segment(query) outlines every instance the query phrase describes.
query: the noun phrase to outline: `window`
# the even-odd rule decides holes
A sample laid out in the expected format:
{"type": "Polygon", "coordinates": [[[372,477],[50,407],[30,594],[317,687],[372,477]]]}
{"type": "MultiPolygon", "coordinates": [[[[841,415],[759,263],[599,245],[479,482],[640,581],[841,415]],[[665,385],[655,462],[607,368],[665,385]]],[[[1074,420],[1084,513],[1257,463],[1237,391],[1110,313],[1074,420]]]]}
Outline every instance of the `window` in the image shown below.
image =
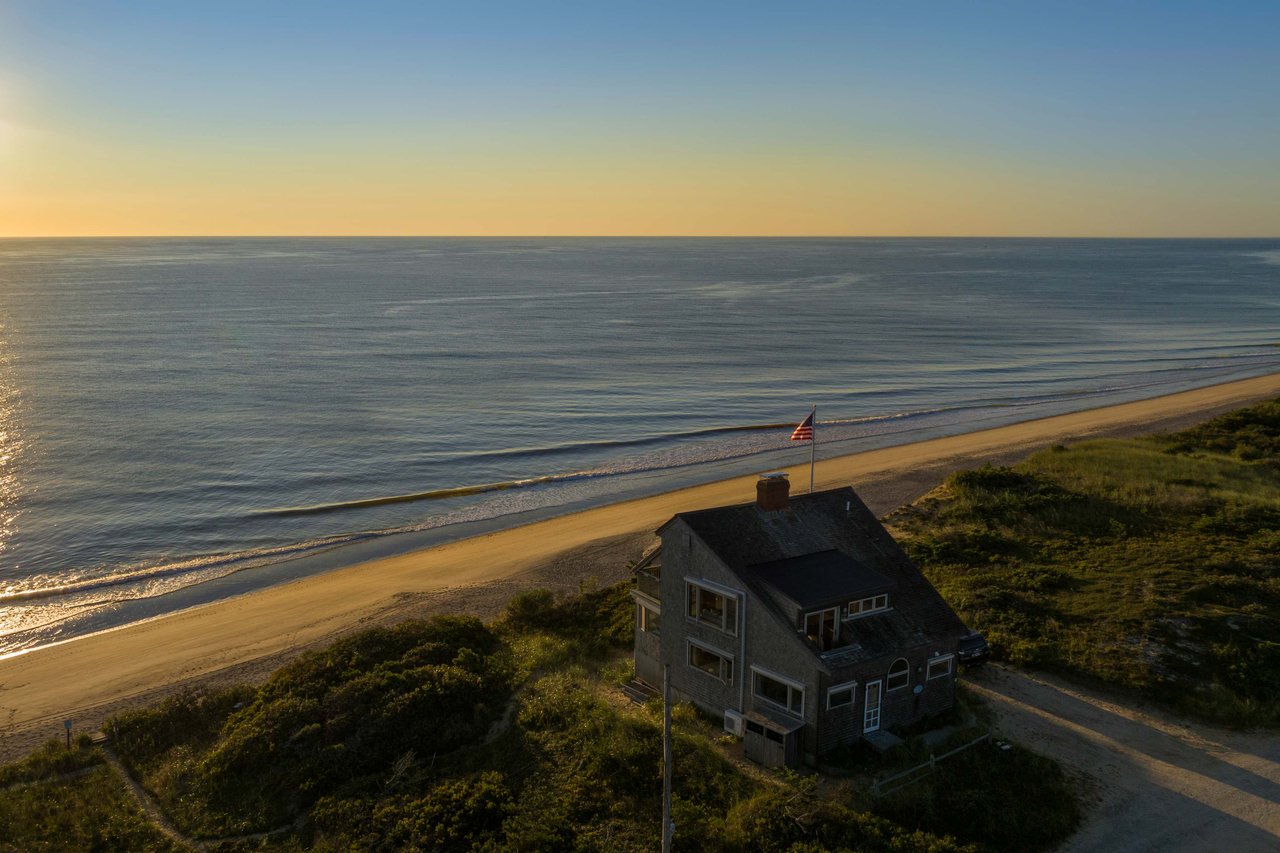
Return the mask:
{"type": "Polygon", "coordinates": [[[833,647],[837,636],[837,608],[828,609],[807,614],[804,626],[806,637],[817,645],[823,651],[828,650],[833,647]]]}
{"type": "Polygon", "coordinates": [[[737,636],[737,601],[735,597],[723,594],[691,582],[687,582],[688,598],[688,616],[704,624],[710,625],[733,635],[737,636]]]}
{"type": "Polygon", "coordinates": [[[786,681],[757,670],[753,669],[753,695],[798,716],[803,716],[804,704],[804,690],[800,685],[786,681]]]}
{"type": "Polygon", "coordinates": [[[733,684],[733,658],[721,654],[690,641],[688,645],[688,661],[689,665],[727,684],[733,684]]]}
{"type": "Polygon", "coordinates": [[[891,691],[904,688],[908,686],[910,681],[910,666],[906,659],[900,658],[890,667],[886,681],[886,690],[891,691]]]}
{"type": "Polygon", "coordinates": [[[660,623],[661,619],[660,612],[641,603],[640,608],[640,631],[652,634],[656,636],[660,635],[660,623]]]}
{"type": "Polygon", "coordinates": [[[951,675],[953,658],[951,655],[929,661],[927,668],[926,680],[945,677],[951,675]]]}
{"type": "Polygon", "coordinates": [[[853,705],[855,697],[857,685],[856,681],[834,686],[829,689],[827,699],[827,709],[830,710],[853,705]]]}
{"type": "Polygon", "coordinates": [[[848,616],[854,617],[888,609],[888,594],[883,594],[849,602],[848,607],[848,616]]]}

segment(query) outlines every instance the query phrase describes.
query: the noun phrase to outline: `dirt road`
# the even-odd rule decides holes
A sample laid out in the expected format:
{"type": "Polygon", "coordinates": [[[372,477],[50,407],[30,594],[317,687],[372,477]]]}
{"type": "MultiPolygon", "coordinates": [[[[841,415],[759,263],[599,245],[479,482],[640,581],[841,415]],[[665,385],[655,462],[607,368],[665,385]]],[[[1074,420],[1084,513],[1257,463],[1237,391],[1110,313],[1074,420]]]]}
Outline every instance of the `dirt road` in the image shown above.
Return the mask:
{"type": "Polygon", "coordinates": [[[1087,813],[1080,829],[1061,849],[1063,853],[1152,851],[1162,853],[1274,853],[1280,849],[1280,734],[1230,732],[1179,719],[1148,707],[1141,709],[1046,676],[1032,675],[991,665],[971,673],[966,682],[997,710],[999,731],[1015,741],[1060,761],[1085,784],[1087,813]]]}

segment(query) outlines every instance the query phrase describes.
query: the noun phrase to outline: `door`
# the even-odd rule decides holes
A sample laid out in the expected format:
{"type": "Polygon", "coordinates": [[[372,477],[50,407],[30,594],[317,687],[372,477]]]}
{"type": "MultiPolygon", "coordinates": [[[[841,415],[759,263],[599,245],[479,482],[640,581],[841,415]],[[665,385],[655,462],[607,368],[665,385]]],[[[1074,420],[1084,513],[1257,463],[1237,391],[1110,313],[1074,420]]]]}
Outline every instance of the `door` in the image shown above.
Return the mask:
{"type": "Polygon", "coordinates": [[[881,699],[882,681],[878,680],[870,682],[866,685],[864,721],[864,733],[874,732],[880,729],[881,699]]]}
{"type": "Polygon", "coordinates": [[[807,614],[805,622],[805,630],[807,638],[815,643],[823,651],[831,649],[834,645],[837,633],[837,609],[828,609],[807,614]]]}

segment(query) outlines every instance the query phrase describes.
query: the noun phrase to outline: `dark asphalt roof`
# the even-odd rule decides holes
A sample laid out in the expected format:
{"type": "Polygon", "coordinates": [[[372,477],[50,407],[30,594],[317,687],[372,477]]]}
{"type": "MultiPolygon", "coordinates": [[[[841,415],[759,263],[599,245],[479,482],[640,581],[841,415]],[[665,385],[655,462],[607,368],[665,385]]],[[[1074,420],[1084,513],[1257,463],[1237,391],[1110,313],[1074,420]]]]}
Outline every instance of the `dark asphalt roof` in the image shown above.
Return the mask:
{"type": "Polygon", "coordinates": [[[882,573],[834,549],[747,566],[744,571],[755,575],[761,584],[803,609],[810,609],[825,605],[843,604],[853,599],[886,592],[894,586],[893,581],[882,573]]]}

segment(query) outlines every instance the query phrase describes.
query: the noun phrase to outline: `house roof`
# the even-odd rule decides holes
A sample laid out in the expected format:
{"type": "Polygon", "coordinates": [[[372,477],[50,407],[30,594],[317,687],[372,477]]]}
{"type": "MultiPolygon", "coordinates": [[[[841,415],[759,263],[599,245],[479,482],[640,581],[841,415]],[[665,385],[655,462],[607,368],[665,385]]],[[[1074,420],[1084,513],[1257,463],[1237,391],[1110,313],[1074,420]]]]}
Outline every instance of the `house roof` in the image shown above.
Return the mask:
{"type": "Polygon", "coordinates": [[[743,574],[752,573],[761,585],[767,588],[775,595],[788,600],[801,608],[810,609],[826,605],[843,604],[851,600],[888,591],[895,585],[891,579],[864,562],[857,561],[835,548],[823,551],[756,564],[744,567],[743,574]]]}
{"type": "Polygon", "coordinates": [[[890,610],[841,622],[841,645],[823,654],[813,645],[805,644],[830,667],[837,668],[894,653],[897,649],[966,634],[968,629],[850,487],[791,497],[787,510],[762,511],[754,502],[677,514],[668,525],[679,519],[793,632],[806,611],[888,591],[890,610]]]}

